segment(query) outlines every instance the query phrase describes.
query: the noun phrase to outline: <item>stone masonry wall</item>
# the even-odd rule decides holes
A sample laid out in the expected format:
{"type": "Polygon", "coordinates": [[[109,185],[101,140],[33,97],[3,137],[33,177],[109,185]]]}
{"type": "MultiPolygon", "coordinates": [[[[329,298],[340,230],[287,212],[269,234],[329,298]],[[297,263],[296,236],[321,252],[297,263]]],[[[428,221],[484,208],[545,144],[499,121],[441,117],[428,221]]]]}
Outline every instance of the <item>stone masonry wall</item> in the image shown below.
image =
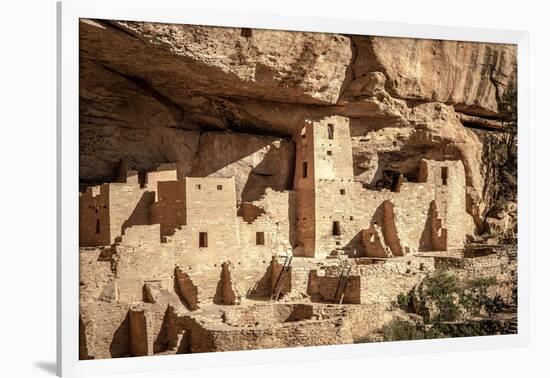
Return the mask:
{"type": "Polygon", "coordinates": [[[241,247],[253,254],[262,254],[266,248],[270,250],[273,255],[293,250],[291,245],[294,238],[294,230],[295,226],[294,217],[294,191],[278,191],[267,189],[264,195],[258,200],[251,203],[243,203],[244,207],[243,220],[239,221],[240,237],[241,247]],[[256,244],[256,232],[264,232],[265,243],[263,246],[256,244]]]}
{"type": "Polygon", "coordinates": [[[81,345],[81,356],[85,350],[87,356],[91,356],[96,359],[116,357],[125,357],[131,355],[130,342],[130,331],[128,315],[128,306],[124,304],[112,303],[98,301],[80,305],[80,320],[81,334],[83,338],[81,345]]]}
{"type": "Polygon", "coordinates": [[[240,245],[237,218],[235,184],[234,178],[210,178],[206,179],[198,178],[185,178],[186,186],[186,227],[182,228],[182,232],[185,236],[186,241],[191,249],[201,250],[206,254],[217,254],[226,249],[235,249],[240,245]],[[207,247],[199,247],[199,232],[207,232],[207,247]]]}
{"type": "Polygon", "coordinates": [[[334,302],[339,303],[342,298],[342,303],[349,304],[359,304],[364,303],[362,297],[362,293],[366,290],[365,285],[366,281],[364,277],[358,276],[349,276],[347,282],[339,276],[325,276],[327,275],[315,277],[318,281],[318,293],[312,293],[313,295],[318,294],[320,298],[324,301],[334,302]]]}
{"type": "Polygon", "coordinates": [[[158,182],[157,202],[152,205],[151,212],[151,222],[160,224],[160,231],[162,236],[172,235],[176,228],[186,224],[186,218],[185,193],[186,181],[164,181],[162,182],[158,182]]]}
{"type": "Polygon", "coordinates": [[[111,238],[111,244],[115,241],[117,237],[123,234],[128,227],[136,225],[147,225],[151,222],[149,212],[151,206],[154,202],[155,193],[142,189],[138,183],[126,182],[128,183],[113,183],[109,184],[109,215],[111,238]]]}
{"type": "Polygon", "coordinates": [[[315,123],[311,127],[314,139],[313,147],[314,153],[315,207],[316,256],[321,258],[331,254],[332,250],[346,248],[351,249],[360,248],[361,244],[358,235],[360,230],[354,222],[354,204],[355,200],[352,151],[350,140],[349,119],[342,117],[327,117],[315,123]]]}
{"type": "Polygon", "coordinates": [[[162,166],[158,167],[156,171],[147,172],[146,176],[146,180],[145,187],[150,191],[156,192],[155,201],[158,201],[158,183],[165,181],[175,181],[178,179],[177,174],[177,170],[171,165],[166,166],[162,166]]]}
{"type": "Polygon", "coordinates": [[[315,185],[314,170],[315,158],[313,146],[314,142],[314,137],[311,123],[306,123],[296,134],[294,138],[296,146],[296,162],[294,183],[295,197],[295,226],[296,224],[294,247],[294,255],[299,256],[314,257],[316,236],[315,231],[315,185]]]}
{"type": "Polygon", "coordinates": [[[174,283],[174,269],[176,265],[173,249],[169,248],[164,248],[160,240],[160,226],[156,224],[147,226],[135,226],[128,228],[119,245],[116,246],[116,253],[115,278],[117,282],[119,295],[119,300],[124,303],[142,302],[143,298],[143,286],[146,281],[158,281],[162,286],[173,291],[174,283]]]}
{"type": "Polygon", "coordinates": [[[356,274],[362,276],[361,287],[362,303],[367,304],[377,304],[388,305],[396,301],[399,294],[403,293],[407,293],[416,285],[421,282],[427,273],[434,270],[434,260],[431,258],[407,257],[403,257],[388,260],[383,263],[377,264],[362,265],[358,264],[352,274],[356,274]]]}
{"type": "Polygon", "coordinates": [[[127,182],[104,184],[99,187],[88,188],[80,197],[80,246],[88,246],[109,245],[122,235],[127,227],[134,225],[146,225],[150,223],[150,208],[154,201],[155,193],[141,188],[134,176],[130,176],[127,182]]]}
{"type": "Polygon", "coordinates": [[[387,239],[398,240],[404,254],[419,251],[440,250],[442,245],[432,246],[432,219],[430,211],[431,202],[436,201],[437,214],[441,219],[442,228],[447,229],[448,241],[448,248],[460,248],[464,243],[465,235],[474,233],[474,226],[472,218],[466,211],[465,197],[464,172],[461,161],[450,161],[440,162],[424,160],[421,165],[421,172],[418,183],[410,182],[403,182],[398,192],[394,192],[387,190],[376,191],[368,190],[356,186],[357,198],[355,205],[357,222],[364,225],[368,228],[375,223],[394,228],[395,237],[387,238],[387,231],[383,230],[387,239]],[[441,179],[435,180],[436,172],[440,172],[442,166],[448,167],[447,185],[453,189],[442,188],[441,179]],[[385,215],[390,205],[393,211],[393,222],[396,226],[388,225],[389,215],[385,215]],[[422,171],[428,172],[423,175],[422,171]]]}
{"type": "Polygon", "coordinates": [[[435,200],[437,204],[438,213],[442,221],[442,227],[447,230],[447,249],[453,249],[462,248],[465,242],[465,235],[474,233],[474,226],[472,217],[465,211],[466,207],[466,184],[464,167],[461,161],[421,161],[421,171],[426,166],[428,172],[426,182],[432,184],[435,188],[435,200]]]}
{"type": "Polygon", "coordinates": [[[474,222],[466,210],[466,186],[464,166],[461,161],[422,161],[419,170],[419,183],[401,181],[395,191],[384,190],[380,191],[369,190],[354,182],[353,165],[348,118],[332,116],[316,121],[306,121],[303,127],[295,136],[297,150],[294,188],[296,192],[296,247],[294,251],[296,256],[325,257],[339,250],[344,250],[349,256],[364,256],[366,252],[362,230],[371,229],[375,223],[382,227],[384,242],[395,257],[419,250],[439,250],[444,243],[442,238],[446,238],[447,248],[460,248],[464,243],[466,234],[474,234],[474,222]],[[432,201],[436,202],[441,224],[434,228],[434,221],[430,216],[430,205],[432,201]]]}
{"type": "Polygon", "coordinates": [[[350,329],[345,327],[341,319],[337,318],[333,320],[310,320],[294,323],[281,324],[262,329],[249,329],[237,328],[233,330],[216,331],[216,330],[211,331],[211,336],[213,339],[213,351],[227,351],[257,349],[272,348],[285,348],[303,346],[316,346],[353,343],[350,329]]]}
{"type": "Polygon", "coordinates": [[[314,122],[306,120],[304,127],[295,138],[297,149],[295,181],[294,187],[297,194],[296,201],[297,241],[298,247],[297,256],[324,257],[342,245],[341,240],[352,240],[360,230],[349,227],[347,223],[353,220],[354,185],[353,180],[353,167],[348,118],[334,116],[325,118],[314,122]]]}
{"type": "Polygon", "coordinates": [[[109,199],[109,184],[105,184],[100,186],[88,187],[85,192],[80,194],[79,205],[79,242],[81,247],[108,245],[111,243],[111,230],[109,226],[110,222],[109,199]]]}

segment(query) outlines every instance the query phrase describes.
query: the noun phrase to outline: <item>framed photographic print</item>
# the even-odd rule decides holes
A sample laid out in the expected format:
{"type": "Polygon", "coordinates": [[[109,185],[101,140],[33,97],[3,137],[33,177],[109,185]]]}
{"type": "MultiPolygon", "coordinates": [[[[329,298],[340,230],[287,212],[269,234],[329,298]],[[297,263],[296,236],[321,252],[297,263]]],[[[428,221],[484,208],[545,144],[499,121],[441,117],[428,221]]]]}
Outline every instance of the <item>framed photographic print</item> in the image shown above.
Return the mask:
{"type": "Polygon", "coordinates": [[[58,373],[66,376],[166,370],[257,363],[475,349],[526,345],[528,332],[527,227],[525,186],[527,182],[527,32],[376,23],[354,20],[322,19],[192,10],[168,1],[64,1],[59,6],[59,122],[58,347],[58,373]]]}

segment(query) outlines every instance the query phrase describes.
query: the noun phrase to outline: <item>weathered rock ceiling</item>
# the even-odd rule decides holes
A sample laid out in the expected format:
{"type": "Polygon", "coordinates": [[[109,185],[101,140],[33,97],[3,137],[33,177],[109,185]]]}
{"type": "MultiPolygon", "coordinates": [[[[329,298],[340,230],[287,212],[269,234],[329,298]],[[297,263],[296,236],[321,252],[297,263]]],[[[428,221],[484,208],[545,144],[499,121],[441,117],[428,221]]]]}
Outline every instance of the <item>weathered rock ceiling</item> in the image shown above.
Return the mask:
{"type": "MultiPolygon", "coordinates": [[[[159,119],[150,119],[151,114],[137,112],[131,126],[142,127],[145,122],[162,126],[243,131],[289,136],[302,116],[321,116],[335,113],[357,117],[373,118],[393,116],[406,118],[406,105],[397,100],[406,100],[410,104],[435,101],[453,105],[455,109],[473,115],[493,117],[498,113],[498,99],[510,85],[515,83],[515,47],[510,45],[341,35],[260,30],[249,31],[238,28],[224,28],[150,23],[82,20],[80,29],[81,75],[85,89],[94,79],[106,83],[105,76],[113,77],[112,81],[129,82],[122,87],[135,86],[159,104],[167,114],[156,113],[159,119]]],[[[155,112],[154,104],[139,104],[146,106],[145,112],[155,112]]],[[[135,111],[126,107],[124,111],[135,111]]]]}

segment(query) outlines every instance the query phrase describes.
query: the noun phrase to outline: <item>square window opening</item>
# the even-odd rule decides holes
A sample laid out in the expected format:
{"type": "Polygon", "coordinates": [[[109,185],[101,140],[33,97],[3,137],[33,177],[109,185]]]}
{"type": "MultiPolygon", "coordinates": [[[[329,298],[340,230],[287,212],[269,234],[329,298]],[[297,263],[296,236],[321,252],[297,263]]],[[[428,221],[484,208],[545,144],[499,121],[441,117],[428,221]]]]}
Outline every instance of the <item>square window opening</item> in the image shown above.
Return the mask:
{"type": "Polygon", "coordinates": [[[332,235],[335,236],[339,236],[341,235],[340,222],[338,221],[333,221],[332,230],[332,235]]]}
{"type": "Polygon", "coordinates": [[[208,236],[207,232],[200,232],[199,235],[199,248],[207,248],[208,246],[208,236]]]}
{"type": "Polygon", "coordinates": [[[442,185],[447,185],[448,177],[448,167],[441,167],[441,175],[442,185]]]}
{"type": "Polygon", "coordinates": [[[256,232],[256,245],[265,245],[265,236],[264,232],[256,232]]]}
{"type": "Polygon", "coordinates": [[[333,138],[334,140],[334,125],[330,123],[329,123],[327,127],[328,135],[328,139],[332,140],[333,138]]]}
{"type": "Polygon", "coordinates": [[[247,38],[251,38],[252,36],[252,29],[248,28],[242,28],[241,31],[241,37],[247,38]]]}
{"type": "Polygon", "coordinates": [[[217,190],[222,190],[222,185],[217,185],[217,190]]]}

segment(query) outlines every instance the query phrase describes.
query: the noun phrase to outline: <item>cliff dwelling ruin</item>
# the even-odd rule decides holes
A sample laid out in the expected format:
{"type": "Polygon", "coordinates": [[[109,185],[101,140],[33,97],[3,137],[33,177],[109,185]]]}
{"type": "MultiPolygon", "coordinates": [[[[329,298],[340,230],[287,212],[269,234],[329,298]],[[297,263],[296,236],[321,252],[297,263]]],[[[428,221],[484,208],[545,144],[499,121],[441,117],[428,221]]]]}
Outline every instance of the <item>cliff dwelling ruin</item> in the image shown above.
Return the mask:
{"type": "Polygon", "coordinates": [[[469,43],[420,41],[421,47],[385,38],[95,20],[81,20],[80,217],[80,359],[89,359],[337,344],[386,340],[387,326],[398,320],[424,330],[435,330],[445,319],[427,309],[428,284],[443,271],[455,276],[464,297],[477,286],[466,283],[491,275],[489,293],[503,303],[499,310],[482,309],[466,319],[488,334],[514,333],[515,274],[514,241],[498,236],[513,233],[516,214],[514,190],[496,189],[493,183],[500,173],[491,164],[492,155],[504,136],[496,117],[505,92],[515,85],[515,51],[510,46],[469,43]],[[400,87],[390,68],[382,69],[390,53],[416,48],[434,55],[425,70],[446,69],[460,76],[463,65],[448,59],[451,55],[475,66],[489,63],[501,78],[497,87],[484,70],[473,69],[476,88],[463,81],[445,83],[448,92],[424,94],[434,83],[413,76],[400,87]],[[278,60],[287,45],[300,50],[278,60]],[[479,51],[488,52],[484,62],[477,62],[479,51]],[[413,105],[409,91],[416,91],[413,105]]]}

